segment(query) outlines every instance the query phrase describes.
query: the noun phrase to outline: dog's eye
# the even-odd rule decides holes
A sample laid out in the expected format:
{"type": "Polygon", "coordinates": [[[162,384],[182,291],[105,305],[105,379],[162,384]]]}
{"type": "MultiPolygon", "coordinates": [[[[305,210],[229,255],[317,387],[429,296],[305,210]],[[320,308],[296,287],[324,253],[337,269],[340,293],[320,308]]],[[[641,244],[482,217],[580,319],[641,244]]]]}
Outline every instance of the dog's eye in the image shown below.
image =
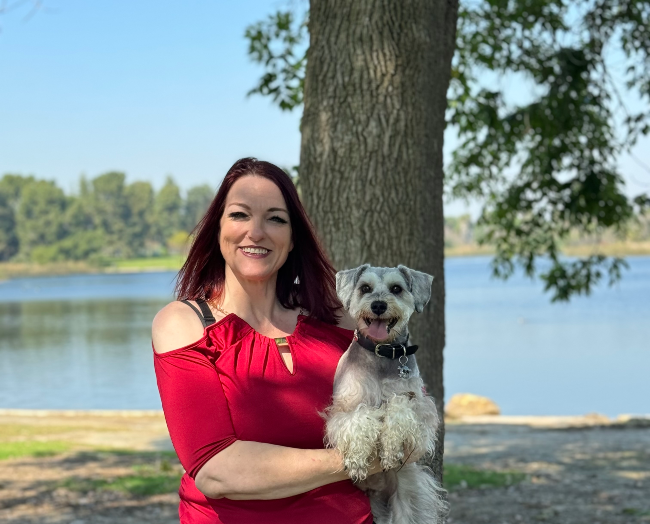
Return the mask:
{"type": "Polygon", "coordinates": [[[396,294],[400,294],[402,291],[403,290],[401,286],[397,285],[393,285],[390,289],[391,293],[396,294]]]}
{"type": "Polygon", "coordinates": [[[360,292],[364,294],[369,293],[373,290],[371,288],[369,285],[365,284],[359,288],[360,292]]]}

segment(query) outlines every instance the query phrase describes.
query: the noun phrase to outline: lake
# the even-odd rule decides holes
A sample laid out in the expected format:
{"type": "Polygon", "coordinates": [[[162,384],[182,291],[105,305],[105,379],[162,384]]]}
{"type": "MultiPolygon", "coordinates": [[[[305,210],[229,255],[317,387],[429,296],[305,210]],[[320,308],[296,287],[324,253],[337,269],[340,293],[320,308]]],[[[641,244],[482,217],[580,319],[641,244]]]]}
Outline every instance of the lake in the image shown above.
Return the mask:
{"type": "MultiPolygon", "coordinates": [[[[597,412],[612,416],[622,413],[650,413],[650,257],[631,257],[622,282],[613,288],[602,285],[589,297],[579,297],[566,304],[551,304],[540,283],[518,275],[506,282],[491,279],[488,257],[451,258],[446,261],[447,297],[447,341],[445,371],[447,397],[461,391],[488,396],[500,405],[505,415],[564,415],[597,412]]],[[[157,310],[171,300],[175,273],[83,275],[18,279],[0,282],[0,408],[67,409],[160,409],[160,405],[153,372],[150,338],[150,323],[157,310]]]]}

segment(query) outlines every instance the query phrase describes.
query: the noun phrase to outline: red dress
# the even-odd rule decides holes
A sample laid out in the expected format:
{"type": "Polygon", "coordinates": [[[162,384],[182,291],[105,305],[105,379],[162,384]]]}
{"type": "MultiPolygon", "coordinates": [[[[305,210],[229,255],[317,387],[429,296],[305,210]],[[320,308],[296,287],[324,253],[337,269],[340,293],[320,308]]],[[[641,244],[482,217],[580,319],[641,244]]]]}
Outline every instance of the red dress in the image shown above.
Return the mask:
{"type": "Polygon", "coordinates": [[[372,517],[368,497],[348,480],[332,483],[296,496],[272,500],[236,500],[207,498],[195,487],[194,476],[208,460],[237,440],[254,441],[304,449],[323,449],[324,421],[318,414],[330,403],[333,387],[333,379],[338,361],[352,340],[353,332],[300,315],[294,334],[287,337],[293,360],[293,374],[285,365],[273,339],[263,336],[233,313],[218,322],[207,327],[202,338],[193,344],[162,354],[154,353],[155,372],[167,424],[175,450],[186,471],[181,480],[179,513],[181,524],[372,524],[372,517]]]}

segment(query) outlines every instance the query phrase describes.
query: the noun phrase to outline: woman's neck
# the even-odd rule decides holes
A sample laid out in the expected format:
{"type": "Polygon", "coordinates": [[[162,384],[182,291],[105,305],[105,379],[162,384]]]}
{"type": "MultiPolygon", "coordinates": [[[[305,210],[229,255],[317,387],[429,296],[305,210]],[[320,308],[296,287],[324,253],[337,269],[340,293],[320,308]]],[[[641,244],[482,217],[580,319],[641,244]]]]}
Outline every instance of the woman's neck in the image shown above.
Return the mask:
{"type": "Polygon", "coordinates": [[[258,324],[263,324],[273,321],[284,309],[277,299],[276,289],[277,273],[268,279],[251,281],[237,276],[226,265],[224,294],[221,306],[225,311],[233,313],[246,320],[250,320],[258,324]]]}

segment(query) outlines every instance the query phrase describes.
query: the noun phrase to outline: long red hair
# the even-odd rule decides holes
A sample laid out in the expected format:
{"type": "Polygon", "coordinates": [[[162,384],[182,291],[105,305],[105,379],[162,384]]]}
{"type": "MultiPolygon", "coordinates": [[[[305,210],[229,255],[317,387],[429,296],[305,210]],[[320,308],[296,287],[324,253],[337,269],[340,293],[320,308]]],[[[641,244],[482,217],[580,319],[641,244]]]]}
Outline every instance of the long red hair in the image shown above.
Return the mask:
{"type": "Polygon", "coordinates": [[[276,294],[283,307],[291,309],[301,307],[314,317],[327,323],[336,324],[338,320],[338,312],[342,305],[336,294],[335,271],[318,239],[313,226],[302,205],[292,180],[283,170],[271,163],[251,158],[244,158],[237,161],[228,171],[205,215],[193,230],[194,239],[187,258],[177,277],[176,294],[178,299],[194,300],[198,298],[221,302],[225,281],[225,262],[219,247],[220,221],[224,211],[227,194],[234,183],[243,176],[250,175],[261,176],[274,182],[281,192],[288,209],[292,231],[293,248],[277,274],[276,294]]]}

